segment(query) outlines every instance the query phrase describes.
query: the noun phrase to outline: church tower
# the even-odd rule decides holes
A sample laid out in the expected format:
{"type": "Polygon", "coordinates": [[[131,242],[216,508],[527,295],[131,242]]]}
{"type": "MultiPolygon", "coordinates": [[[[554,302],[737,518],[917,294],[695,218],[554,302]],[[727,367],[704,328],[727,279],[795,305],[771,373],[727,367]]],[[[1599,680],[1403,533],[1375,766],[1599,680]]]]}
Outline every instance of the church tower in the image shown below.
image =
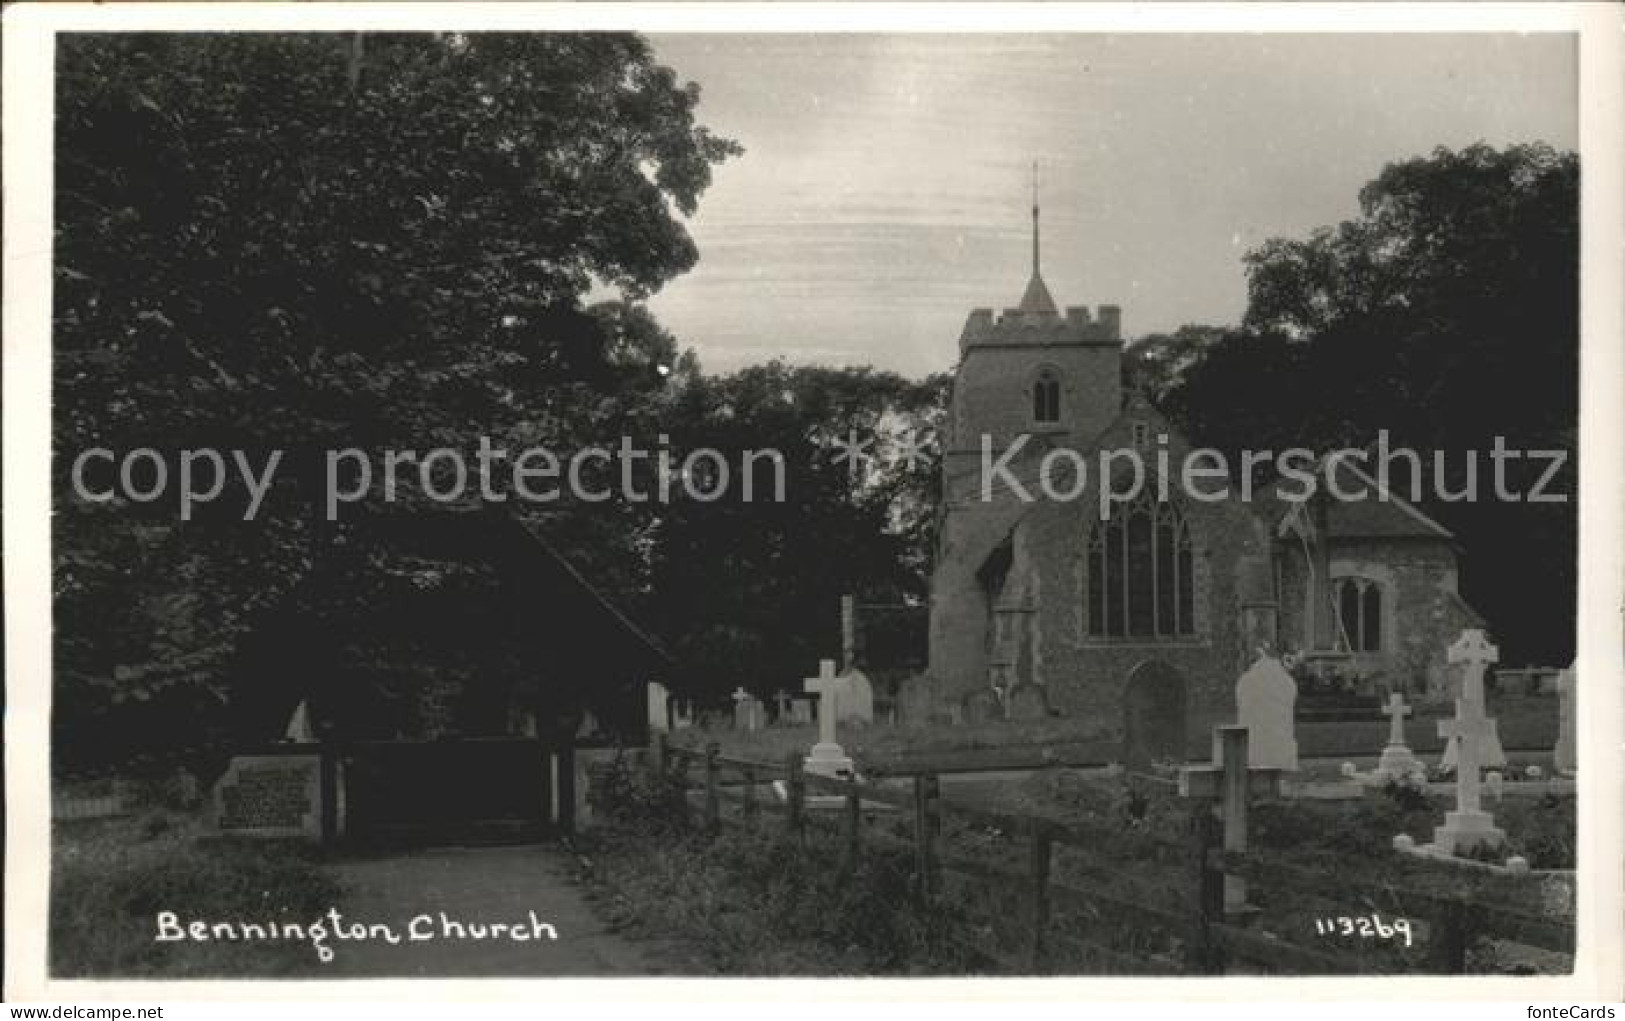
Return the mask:
{"type": "Polygon", "coordinates": [[[1120,413],[1120,311],[1115,305],[1059,310],[1041,274],[1040,219],[1035,166],[1032,214],[1032,262],[1030,279],[1019,303],[995,319],[992,309],[972,310],[962,332],[943,457],[943,509],[932,588],[929,671],[941,697],[956,701],[995,688],[1010,692],[1032,679],[1037,647],[1036,615],[1039,599],[1037,569],[1013,537],[1027,506],[1014,494],[998,486],[991,499],[983,499],[984,449],[990,464],[1024,436],[1028,438],[1016,464],[1031,467],[1048,449],[1067,448],[1086,453],[1120,413]]]}
{"type": "Polygon", "coordinates": [[[1020,302],[995,319],[992,308],[974,309],[968,316],[959,341],[960,354],[949,417],[950,427],[945,459],[947,494],[952,501],[969,477],[973,491],[985,435],[996,453],[1004,450],[1023,433],[1032,436],[1031,447],[1069,447],[1082,450],[1117,416],[1121,401],[1120,363],[1121,359],[1120,308],[1102,304],[1093,316],[1087,307],[1073,306],[1061,314],[1041,274],[1040,217],[1035,170],[1032,216],[1032,272],[1020,302]]]}

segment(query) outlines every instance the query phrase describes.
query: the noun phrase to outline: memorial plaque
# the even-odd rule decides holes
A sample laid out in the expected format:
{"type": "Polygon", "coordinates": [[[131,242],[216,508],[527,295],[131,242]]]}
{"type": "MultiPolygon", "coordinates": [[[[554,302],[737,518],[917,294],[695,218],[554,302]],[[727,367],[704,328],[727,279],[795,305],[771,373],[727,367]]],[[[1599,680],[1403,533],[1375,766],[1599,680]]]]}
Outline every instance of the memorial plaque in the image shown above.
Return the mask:
{"type": "Polygon", "coordinates": [[[223,835],[259,837],[301,837],[319,840],[321,833],[320,758],[315,755],[235,756],[226,772],[214,787],[212,803],[215,828],[223,835]]]}

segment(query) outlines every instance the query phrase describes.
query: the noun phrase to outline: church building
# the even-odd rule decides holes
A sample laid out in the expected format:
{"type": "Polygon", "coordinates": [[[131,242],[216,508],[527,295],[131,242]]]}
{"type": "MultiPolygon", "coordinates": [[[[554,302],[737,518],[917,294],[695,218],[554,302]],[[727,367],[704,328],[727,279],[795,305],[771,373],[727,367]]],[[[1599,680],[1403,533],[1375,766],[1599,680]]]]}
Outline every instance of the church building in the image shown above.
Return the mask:
{"type": "Polygon", "coordinates": [[[1202,500],[1181,489],[1178,472],[1190,445],[1140,396],[1123,392],[1120,308],[1057,307],[1040,272],[1038,205],[1034,199],[1031,277],[1018,305],[1002,312],[974,309],[964,325],[943,447],[943,516],[932,584],[928,681],[931,701],[957,718],[1060,716],[1096,718],[1122,742],[1125,760],[1175,759],[1205,749],[1209,725],[1234,719],[1234,681],[1263,651],[1283,657],[1299,675],[1358,692],[1403,691],[1418,699],[1447,697],[1445,648],[1461,628],[1483,623],[1457,593],[1457,548],[1450,533],[1352,463],[1323,459],[1304,475],[1365,495],[1357,503],[1333,498],[1322,484],[1309,499],[1286,498],[1308,487],[1262,487],[1245,500],[1233,479],[1226,498],[1211,499],[1223,481],[1203,485],[1202,500]],[[1101,507],[1097,467],[1105,463],[1113,493],[1131,490],[1129,457],[1100,457],[1109,451],[1140,453],[1148,481],[1135,498],[1101,507]],[[1152,482],[1159,453],[1174,467],[1166,488],[1152,482]],[[1084,466],[1060,479],[1055,464],[1084,466]],[[989,479],[992,462],[1007,473],[989,479]]]}

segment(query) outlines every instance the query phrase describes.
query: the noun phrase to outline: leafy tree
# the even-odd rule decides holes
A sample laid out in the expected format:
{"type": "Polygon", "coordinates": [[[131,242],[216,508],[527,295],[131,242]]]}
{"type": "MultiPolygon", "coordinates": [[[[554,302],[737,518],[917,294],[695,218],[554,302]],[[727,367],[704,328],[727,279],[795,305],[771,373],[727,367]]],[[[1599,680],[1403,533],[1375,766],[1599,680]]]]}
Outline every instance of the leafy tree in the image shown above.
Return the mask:
{"type": "MultiPolygon", "coordinates": [[[[223,662],[252,620],[333,561],[336,547],[362,540],[347,523],[321,516],[325,450],[472,448],[478,434],[514,447],[544,444],[561,449],[639,416],[665,385],[657,370],[676,347],[636,305],[583,310],[580,299],[598,282],[638,299],[694,265],[697,250],[677,214],[692,213],[715,164],[740,150],[695,121],[699,90],[656,62],[645,40],[624,34],[325,35],[148,34],[63,36],[58,53],[55,353],[59,721],[76,722],[110,703],[163,701],[169,710],[216,705],[223,662]],[[89,503],[70,497],[66,473],[79,451],[94,446],[241,449],[260,467],[274,450],[286,456],[256,521],[242,522],[243,499],[222,499],[182,523],[173,503],[89,503]]],[[[362,598],[331,571],[331,582],[297,589],[326,614],[362,598]]],[[[605,571],[635,574],[634,536],[624,529],[605,548],[605,571]]],[[[559,528],[612,531],[603,516],[556,510],[559,528]]]]}
{"type": "MultiPolygon", "coordinates": [[[[1578,160],[1544,145],[1515,145],[1499,150],[1481,144],[1390,164],[1360,192],[1361,216],[1301,239],[1274,239],[1248,255],[1249,303],[1242,329],[1210,346],[1165,395],[1165,404],[1196,441],[1225,449],[1366,446],[1386,429],[1390,445],[1443,454],[1446,484],[1453,492],[1466,481],[1468,452],[1478,452],[1480,497],[1475,503],[1421,499],[1422,507],[1456,533],[1464,548],[1463,593],[1493,622],[1509,660],[1567,661],[1573,649],[1578,393],[1578,160]],[[1490,491],[1488,455],[1498,436],[1510,450],[1563,450],[1568,462],[1549,492],[1569,494],[1570,503],[1548,504],[1499,501],[1490,491]]],[[[1509,489],[1526,491],[1544,473],[1544,461],[1513,462],[1509,489]]]]}
{"type": "Polygon", "coordinates": [[[937,452],[931,444],[912,465],[894,459],[890,440],[868,449],[884,458],[855,472],[841,446],[851,437],[936,429],[946,401],[946,376],[917,383],[868,368],[791,367],[777,361],[721,377],[695,377],[686,385],[666,421],[675,450],[707,448],[721,452],[736,472],[755,452],[774,451],[783,456],[783,500],[771,498],[772,470],[755,460],[756,499],[742,500],[737,480],[729,499],[711,503],[680,501],[661,511],[653,551],[651,617],[671,640],[687,674],[679,682],[696,694],[719,696],[740,685],[767,695],[780,686],[794,688],[819,659],[839,653],[839,598],[847,593],[891,601],[923,598],[934,531],[937,452]]]}

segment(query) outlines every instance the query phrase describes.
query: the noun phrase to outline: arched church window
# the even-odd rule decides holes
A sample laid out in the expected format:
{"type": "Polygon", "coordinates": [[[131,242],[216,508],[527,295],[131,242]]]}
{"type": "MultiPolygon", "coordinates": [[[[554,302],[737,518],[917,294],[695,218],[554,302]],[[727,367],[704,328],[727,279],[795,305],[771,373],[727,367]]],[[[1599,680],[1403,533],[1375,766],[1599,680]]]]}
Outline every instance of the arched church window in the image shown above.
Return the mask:
{"type": "Polygon", "coordinates": [[[1376,652],[1382,650],[1383,588],[1379,582],[1361,577],[1344,577],[1333,580],[1334,604],[1336,608],[1340,642],[1351,652],[1376,652]]]}
{"type": "Polygon", "coordinates": [[[1047,367],[1040,370],[1032,385],[1032,405],[1034,422],[1042,424],[1054,424],[1060,421],[1061,393],[1059,372],[1047,367]]]}
{"type": "Polygon", "coordinates": [[[1194,634],[1193,555],[1189,526],[1175,504],[1157,500],[1153,494],[1144,491],[1135,500],[1116,506],[1111,518],[1094,524],[1088,542],[1088,629],[1093,636],[1117,638],[1175,638],[1194,634]]]}

